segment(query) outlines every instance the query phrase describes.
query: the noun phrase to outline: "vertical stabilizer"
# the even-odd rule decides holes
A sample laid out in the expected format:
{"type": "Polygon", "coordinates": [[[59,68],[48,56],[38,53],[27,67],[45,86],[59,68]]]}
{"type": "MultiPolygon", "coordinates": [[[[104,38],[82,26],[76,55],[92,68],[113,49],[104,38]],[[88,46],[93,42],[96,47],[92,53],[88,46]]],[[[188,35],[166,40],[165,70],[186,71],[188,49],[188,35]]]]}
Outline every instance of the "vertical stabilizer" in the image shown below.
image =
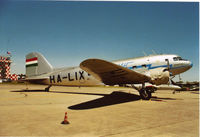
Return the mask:
{"type": "Polygon", "coordinates": [[[50,64],[42,54],[35,52],[33,52],[26,55],[26,77],[29,77],[36,76],[48,73],[52,71],[53,69],[53,68],[50,64]]]}

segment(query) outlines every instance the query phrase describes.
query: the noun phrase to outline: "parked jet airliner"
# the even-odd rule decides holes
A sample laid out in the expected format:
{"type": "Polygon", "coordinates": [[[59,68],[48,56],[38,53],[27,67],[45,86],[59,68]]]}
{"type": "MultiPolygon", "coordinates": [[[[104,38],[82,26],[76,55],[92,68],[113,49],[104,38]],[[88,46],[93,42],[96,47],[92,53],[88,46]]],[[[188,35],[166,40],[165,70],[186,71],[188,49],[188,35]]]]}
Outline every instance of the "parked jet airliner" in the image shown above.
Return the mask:
{"type": "Polygon", "coordinates": [[[110,62],[104,60],[98,59],[88,59],[80,63],[80,67],[75,67],[54,69],[50,64],[45,58],[44,56],[37,52],[33,52],[26,55],[26,81],[33,83],[46,84],[49,86],[44,90],[49,91],[49,88],[53,85],[78,86],[83,86],[106,85],[113,85],[132,84],[134,88],[138,90],[142,99],[150,99],[151,97],[152,89],[146,87],[144,83],[150,83],[156,85],[167,84],[172,76],[182,73],[186,71],[192,67],[192,63],[189,61],[181,58],[180,56],[176,55],[162,54],[164,55],[152,55],[143,57],[127,59],[110,62]],[[138,88],[134,87],[134,84],[142,84],[142,88],[138,88]]]}

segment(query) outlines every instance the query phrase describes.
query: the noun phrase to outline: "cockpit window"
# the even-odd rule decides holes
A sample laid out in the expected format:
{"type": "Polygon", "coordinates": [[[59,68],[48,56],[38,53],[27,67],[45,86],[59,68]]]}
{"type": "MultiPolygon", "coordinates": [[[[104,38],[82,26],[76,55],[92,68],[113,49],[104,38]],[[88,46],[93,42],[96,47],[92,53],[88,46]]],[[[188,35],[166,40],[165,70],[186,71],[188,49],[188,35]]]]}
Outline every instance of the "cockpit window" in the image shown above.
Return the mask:
{"type": "Polygon", "coordinates": [[[178,58],[176,57],[173,58],[174,61],[178,61],[178,58]]]}
{"type": "Polygon", "coordinates": [[[177,61],[186,60],[181,58],[182,57],[174,57],[173,60],[175,61],[177,61]]]}

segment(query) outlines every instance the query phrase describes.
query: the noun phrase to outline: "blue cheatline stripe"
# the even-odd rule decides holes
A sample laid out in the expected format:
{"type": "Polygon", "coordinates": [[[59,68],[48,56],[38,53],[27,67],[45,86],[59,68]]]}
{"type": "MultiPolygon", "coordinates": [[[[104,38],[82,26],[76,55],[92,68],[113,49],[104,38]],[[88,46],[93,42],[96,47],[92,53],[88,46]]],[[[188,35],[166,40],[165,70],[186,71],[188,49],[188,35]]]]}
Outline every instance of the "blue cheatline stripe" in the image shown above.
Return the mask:
{"type": "MultiPolygon", "coordinates": [[[[159,65],[161,66],[157,66],[149,67],[149,69],[153,69],[161,67],[168,67],[168,65],[159,65]]],[[[172,64],[169,65],[170,69],[172,68],[172,64]]]]}
{"type": "MultiPolygon", "coordinates": [[[[163,67],[168,67],[168,65],[162,65],[156,66],[152,66],[152,64],[146,64],[146,67],[149,69],[153,69],[163,67]]],[[[172,64],[169,65],[170,69],[176,69],[186,67],[187,65],[178,66],[176,67],[172,67],[172,64]]],[[[144,67],[141,65],[138,66],[136,66],[137,69],[140,68],[144,67]]],[[[131,67],[126,67],[129,69],[134,69],[131,67]]],[[[191,66],[192,66],[192,65],[191,64],[191,66]]]]}
{"type": "MultiPolygon", "coordinates": [[[[154,66],[152,68],[152,64],[146,64],[146,67],[149,69],[153,69],[163,67],[168,67],[168,65],[164,65],[154,66]]],[[[139,68],[143,68],[145,66],[140,65],[135,67],[138,69],[139,68]]],[[[174,67],[171,66],[173,65],[171,64],[169,65],[170,69],[174,67]]],[[[128,69],[134,69],[132,67],[128,67],[128,69]]]]}

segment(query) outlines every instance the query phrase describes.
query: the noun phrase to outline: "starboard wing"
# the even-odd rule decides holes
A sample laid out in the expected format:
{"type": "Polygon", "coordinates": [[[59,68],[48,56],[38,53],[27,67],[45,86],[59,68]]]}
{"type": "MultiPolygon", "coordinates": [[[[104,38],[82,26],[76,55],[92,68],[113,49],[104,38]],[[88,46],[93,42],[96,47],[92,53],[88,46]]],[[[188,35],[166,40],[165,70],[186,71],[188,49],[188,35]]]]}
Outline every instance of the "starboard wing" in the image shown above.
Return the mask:
{"type": "Polygon", "coordinates": [[[98,59],[88,59],[80,63],[80,68],[84,70],[95,77],[96,78],[100,80],[105,84],[107,85],[126,84],[134,84],[143,83],[149,81],[150,81],[151,78],[145,75],[134,71],[121,66],[104,60],[98,59]]]}

